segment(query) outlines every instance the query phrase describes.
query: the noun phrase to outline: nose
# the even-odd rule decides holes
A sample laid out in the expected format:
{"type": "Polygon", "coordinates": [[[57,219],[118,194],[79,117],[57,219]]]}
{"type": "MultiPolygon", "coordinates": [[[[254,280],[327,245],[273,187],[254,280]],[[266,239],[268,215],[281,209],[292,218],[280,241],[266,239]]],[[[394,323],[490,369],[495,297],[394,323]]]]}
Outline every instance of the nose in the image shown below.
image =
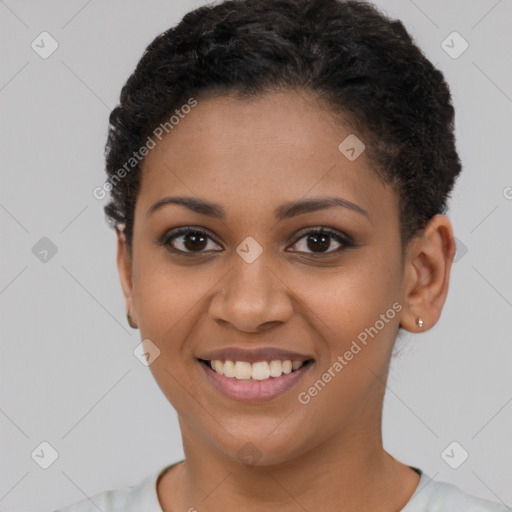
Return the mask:
{"type": "Polygon", "coordinates": [[[231,328],[248,333],[259,333],[286,322],[293,316],[293,305],[290,293],[290,288],[269,265],[264,251],[252,264],[245,261],[236,254],[231,271],[223,281],[223,285],[210,301],[209,313],[215,321],[231,328]]]}

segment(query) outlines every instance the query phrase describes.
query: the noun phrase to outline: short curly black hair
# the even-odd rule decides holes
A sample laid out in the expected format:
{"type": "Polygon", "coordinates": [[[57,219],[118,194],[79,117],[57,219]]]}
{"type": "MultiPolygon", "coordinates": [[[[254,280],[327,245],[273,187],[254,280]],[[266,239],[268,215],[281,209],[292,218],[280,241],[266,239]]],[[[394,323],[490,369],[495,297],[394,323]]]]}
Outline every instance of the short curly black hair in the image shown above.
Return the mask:
{"type": "Polygon", "coordinates": [[[449,88],[442,75],[415,44],[400,21],[391,19],[366,2],[350,0],[227,0],[217,5],[207,5],[187,13],[179,24],[156,37],[146,49],[135,70],[122,88],[119,105],[111,112],[106,154],[107,185],[112,197],[104,209],[109,225],[116,227],[121,222],[131,251],[135,205],[140,182],[140,154],[156,127],[167,121],[194,98],[228,95],[248,97],[273,91],[297,89],[313,93],[328,106],[334,115],[339,114],[364,141],[369,161],[385,181],[394,185],[400,201],[400,224],[403,244],[415,236],[436,213],[445,213],[449,196],[461,167],[455,145],[454,114],[449,88]]]}

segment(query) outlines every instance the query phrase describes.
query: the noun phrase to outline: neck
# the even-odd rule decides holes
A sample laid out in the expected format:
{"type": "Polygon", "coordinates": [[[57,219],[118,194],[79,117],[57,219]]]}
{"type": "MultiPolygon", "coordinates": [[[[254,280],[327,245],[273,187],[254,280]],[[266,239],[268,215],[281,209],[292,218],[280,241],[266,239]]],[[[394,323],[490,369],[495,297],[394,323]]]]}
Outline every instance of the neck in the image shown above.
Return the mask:
{"type": "Polygon", "coordinates": [[[183,424],[182,429],[186,462],[177,466],[161,481],[159,494],[164,511],[185,510],[207,512],[217,510],[245,510],[253,512],[261,512],[275,509],[284,512],[300,510],[335,510],[346,511],[375,509],[392,511],[402,509],[418,485],[419,477],[413,470],[397,461],[383,449],[380,432],[380,422],[376,422],[379,427],[371,432],[356,425],[348,432],[336,435],[310,450],[286,461],[274,464],[249,466],[216,450],[183,424]]]}

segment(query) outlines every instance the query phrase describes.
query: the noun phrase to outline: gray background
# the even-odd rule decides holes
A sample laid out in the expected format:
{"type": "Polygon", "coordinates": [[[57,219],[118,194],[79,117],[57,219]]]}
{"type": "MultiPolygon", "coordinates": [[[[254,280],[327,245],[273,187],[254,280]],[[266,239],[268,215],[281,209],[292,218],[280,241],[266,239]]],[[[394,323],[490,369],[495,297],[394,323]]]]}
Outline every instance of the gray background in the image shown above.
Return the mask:
{"type": "MultiPolygon", "coordinates": [[[[104,182],[103,150],[109,112],[116,104],[121,87],[151,40],[203,1],[46,1],[0,0],[0,37],[1,41],[0,96],[1,119],[0,262],[1,353],[0,424],[1,431],[0,504],[1,511],[49,511],[104,490],[135,483],[183,456],[176,415],[149,372],[131,352],[140,341],[139,332],[128,329],[115,263],[115,238],[103,219],[103,202],[93,198],[92,190],[104,182]],[[30,46],[42,31],[48,31],[60,46],[48,59],[42,59],[30,46]],[[47,469],[40,468],[30,455],[45,440],[58,451],[58,459],[47,469]],[[31,251],[42,237],[50,238],[58,252],[43,263],[31,251]]],[[[384,413],[384,439],[386,448],[402,461],[421,468],[437,480],[449,481],[474,494],[512,505],[512,442],[512,374],[511,370],[512,290],[510,217],[512,206],[511,144],[512,68],[510,64],[512,1],[431,1],[385,0],[378,5],[405,24],[430,59],[444,72],[453,92],[456,111],[458,147],[465,168],[454,193],[450,213],[460,245],[448,299],[439,325],[424,334],[404,337],[390,375],[384,413]],[[457,469],[449,468],[440,453],[454,440],[469,452],[469,458],[457,469]],[[469,48],[455,60],[440,45],[455,30],[469,43],[469,48]]],[[[461,41],[450,43],[457,51],[461,41]]]]}

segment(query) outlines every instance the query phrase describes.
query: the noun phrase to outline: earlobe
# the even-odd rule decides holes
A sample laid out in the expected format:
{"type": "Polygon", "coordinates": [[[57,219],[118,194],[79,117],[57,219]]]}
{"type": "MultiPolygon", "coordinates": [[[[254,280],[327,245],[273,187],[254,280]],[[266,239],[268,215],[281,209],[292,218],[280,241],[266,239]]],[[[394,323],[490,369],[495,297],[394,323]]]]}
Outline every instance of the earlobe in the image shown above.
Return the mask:
{"type": "Polygon", "coordinates": [[[455,244],[451,224],[448,218],[443,215],[436,215],[429,222],[420,236],[411,243],[407,251],[406,259],[404,301],[405,306],[400,322],[401,327],[410,332],[423,332],[433,327],[437,322],[441,314],[447,295],[452,262],[455,254],[455,244]]]}
{"type": "Polygon", "coordinates": [[[132,264],[128,246],[126,240],[126,236],[124,232],[125,224],[118,224],[116,228],[117,240],[117,266],[126,307],[128,322],[131,328],[137,328],[137,322],[133,300],[132,264]]]}

